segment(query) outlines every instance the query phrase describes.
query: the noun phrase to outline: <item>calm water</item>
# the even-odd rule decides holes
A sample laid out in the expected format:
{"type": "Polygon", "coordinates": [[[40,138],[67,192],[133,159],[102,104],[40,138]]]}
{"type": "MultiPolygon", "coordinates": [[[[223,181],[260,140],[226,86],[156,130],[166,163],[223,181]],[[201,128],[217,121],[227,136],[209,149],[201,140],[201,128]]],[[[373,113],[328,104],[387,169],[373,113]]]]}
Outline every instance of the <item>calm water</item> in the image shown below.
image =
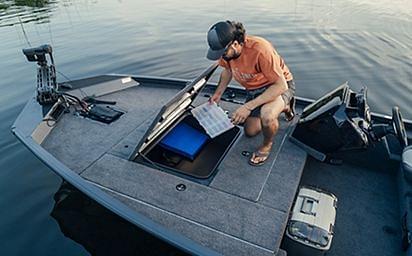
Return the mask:
{"type": "Polygon", "coordinates": [[[0,1],[0,128],[0,255],[83,255],[88,253],[82,247],[64,236],[55,221],[49,215],[54,203],[53,195],[59,187],[61,180],[35,158],[10,134],[10,127],[27,100],[34,93],[35,84],[36,64],[27,62],[21,52],[22,48],[48,43],[53,44],[55,60],[58,70],[73,79],[104,73],[126,73],[173,77],[190,79],[210,64],[204,57],[207,47],[205,39],[207,29],[216,21],[226,19],[242,21],[250,34],[263,36],[273,42],[290,67],[295,77],[298,95],[310,98],[316,98],[347,80],[357,90],[363,85],[369,86],[369,102],[373,112],[390,113],[392,105],[399,105],[405,117],[412,119],[411,97],[412,89],[412,2],[408,0],[357,0],[233,1],[212,0],[195,2],[191,0],[168,1],[106,0],[85,0],[37,1],[41,6],[29,6],[31,1],[0,1]]]}

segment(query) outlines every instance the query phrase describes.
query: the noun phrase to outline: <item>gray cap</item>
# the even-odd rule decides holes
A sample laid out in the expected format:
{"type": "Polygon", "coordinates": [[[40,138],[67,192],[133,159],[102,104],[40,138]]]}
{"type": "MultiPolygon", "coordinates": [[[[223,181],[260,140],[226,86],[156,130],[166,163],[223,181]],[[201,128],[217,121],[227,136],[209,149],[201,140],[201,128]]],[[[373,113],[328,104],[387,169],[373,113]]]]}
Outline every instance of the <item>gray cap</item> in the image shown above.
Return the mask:
{"type": "Polygon", "coordinates": [[[210,60],[218,60],[222,56],[226,49],[229,45],[234,39],[234,35],[235,29],[232,25],[230,21],[223,21],[215,24],[210,28],[207,35],[207,39],[209,47],[206,57],[210,60]]]}

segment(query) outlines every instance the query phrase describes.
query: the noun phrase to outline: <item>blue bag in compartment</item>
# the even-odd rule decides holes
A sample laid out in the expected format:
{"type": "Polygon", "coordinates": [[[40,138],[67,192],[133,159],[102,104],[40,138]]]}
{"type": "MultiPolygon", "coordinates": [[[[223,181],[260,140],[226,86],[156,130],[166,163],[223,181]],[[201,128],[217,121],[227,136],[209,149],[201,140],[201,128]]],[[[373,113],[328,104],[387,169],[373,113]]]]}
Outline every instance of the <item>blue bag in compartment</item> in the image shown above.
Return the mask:
{"type": "Polygon", "coordinates": [[[160,145],[165,148],[173,152],[186,157],[192,160],[196,157],[200,150],[205,144],[209,138],[208,135],[204,134],[203,132],[196,129],[187,124],[183,123],[179,123],[160,141],[160,145]]]}

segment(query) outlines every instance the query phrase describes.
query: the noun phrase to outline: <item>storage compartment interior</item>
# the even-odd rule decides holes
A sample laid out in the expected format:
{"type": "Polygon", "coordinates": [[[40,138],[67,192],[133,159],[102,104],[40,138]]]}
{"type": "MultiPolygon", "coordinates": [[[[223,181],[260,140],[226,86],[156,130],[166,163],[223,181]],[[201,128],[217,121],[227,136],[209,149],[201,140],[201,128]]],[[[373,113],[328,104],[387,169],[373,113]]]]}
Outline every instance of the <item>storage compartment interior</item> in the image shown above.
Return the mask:
{"type": "Polygon", "coordinates": [[[241,132],[239,127],[235,127],[214,138],[209,138],[193,158],[193,160],[181,154],[176,153],[161,145],[160,141],[175,127],[180,123],[183,123],[190,126],[203,133],[206,134],[203,128],[191,114],[190,111],[186,111],[173,125],[166,130],[162,136],[151,145],[143,152],[144,157],[140,157],[138,161],[144,161],[146,160],[141,158],[146,158],[151,161],[157,166],[188,175],[196,178],[205,179],[210,177],[217,169],[217,168],[233,144],[239,136],[241,132]]]}

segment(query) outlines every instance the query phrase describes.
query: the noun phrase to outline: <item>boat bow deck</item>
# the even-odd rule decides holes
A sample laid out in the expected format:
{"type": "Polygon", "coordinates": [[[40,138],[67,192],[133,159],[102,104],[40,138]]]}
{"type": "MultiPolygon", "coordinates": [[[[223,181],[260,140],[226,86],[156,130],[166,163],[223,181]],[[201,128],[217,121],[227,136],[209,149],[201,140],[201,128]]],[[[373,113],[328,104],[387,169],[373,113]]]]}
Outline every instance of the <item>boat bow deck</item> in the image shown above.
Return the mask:
{"type": "MultiPolygon", "coordinates": [[[[271,255],[282,252],[279,248],[292,204],[300,181],[307,154],[286,139],[291,124],[282,122],[269,159],[265,165],[258,167],[252,167],[247,163],[248,158],[241,155],[243,150],[254,151],[261,141],[262,137],[249,138],[242,136],[236,145],[232,148],[219,167],[217,173],[208,184],[201,184],[185,177],[127,160],[131,153],[151,122],[158,109],[184,85],[184,81],[174,81],[175,86],[168,86],[153,79],[137,79],[140,85],[105,94],[101,99],[117,101],[117,107],[127,111],[120,119],[109,125],[104,124],[71,114],[65,114],[46,137],[41,146],[74,172],[86,180],[90,186],[95,186],[136,212],[144,215],[171,230],[179,233],[199,244],[226,255],[271,255]],[[175,190],[177,184],[186,184],[186,191],[175,190]]],[[[222,101],[223,109],[234,110],[238,105],[222,101]]],[[[205,97],[199,96],[194,104],[206,101],[205,97]]],[[[90,81],[94,88],[100,87],[90,81]]],[[[83,81],[80,86],[88,85],[83,81]]]]}

